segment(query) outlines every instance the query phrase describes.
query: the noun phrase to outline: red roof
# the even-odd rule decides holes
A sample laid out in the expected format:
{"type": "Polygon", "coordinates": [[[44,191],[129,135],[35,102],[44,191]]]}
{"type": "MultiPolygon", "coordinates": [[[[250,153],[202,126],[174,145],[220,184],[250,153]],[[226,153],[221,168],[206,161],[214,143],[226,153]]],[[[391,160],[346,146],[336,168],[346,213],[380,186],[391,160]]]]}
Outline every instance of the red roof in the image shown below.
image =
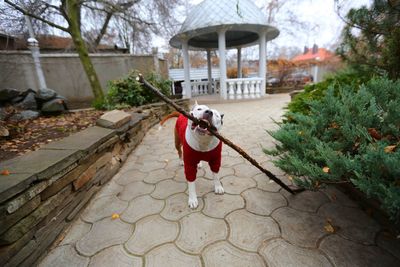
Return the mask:
{"type": "Polygon", "coordinates": [[[318,50],[317,52],[313,54],[312,48],[310,48],[307,53],[298,55],[293,58],[292,61],[298,61],[296,62],[303,61],[313,61],[311,60],[323,61],[334,56],[334,54],[326,49],[324,48],[318,48],[318,50]]]}

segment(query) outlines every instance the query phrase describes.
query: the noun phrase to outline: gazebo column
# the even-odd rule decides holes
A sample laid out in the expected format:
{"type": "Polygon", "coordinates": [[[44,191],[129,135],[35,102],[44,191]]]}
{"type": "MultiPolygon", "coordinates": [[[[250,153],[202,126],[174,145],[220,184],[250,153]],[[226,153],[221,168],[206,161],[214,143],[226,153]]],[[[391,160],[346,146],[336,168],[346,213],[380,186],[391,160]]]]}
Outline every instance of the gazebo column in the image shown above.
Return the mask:
{"type": "Polygon", "coordinates": [[[227,99],[227,86],[226,82],[227,78],[226,73],[226,40],[225,36],[226,32],[226,29],[222,29],[218,31],[218,42],[219,56],[220,80],[220,95],[223,99],[227,99]]]}
{"type": "Polygon", "coordinates": [[[242,78],[242,69],[241,54],[241,47],[237,48],[237,76],[238,78],[242,78]]]}
{"type": "Polygon", "coordinates": [[[183,98],[191,98],[191,89],[190,70],[189,51],[189,49],[188,40],[183,40],[185,41],[182,41],[183,62],[184,70],[184,74],[185,88],[182,88],[182,92],[183,98]]]}
{"type": "Polygon", "coordinates": [[[261,83],[261,89],[260,87],[261,95],[262,96],[266,95],[265,94],[266,86],[266,33],[267,32],[263,31],[260,33],[259,42],[259,77],[263,79],[261,83]]]}
{"type": "Polygon", "coordinates": [[[208,78],[208,94],[212,94],[213,93],[212,90],[212,72],[211,57],[211,53],[210,49],[207,49],[207,62],[208,78]]]}

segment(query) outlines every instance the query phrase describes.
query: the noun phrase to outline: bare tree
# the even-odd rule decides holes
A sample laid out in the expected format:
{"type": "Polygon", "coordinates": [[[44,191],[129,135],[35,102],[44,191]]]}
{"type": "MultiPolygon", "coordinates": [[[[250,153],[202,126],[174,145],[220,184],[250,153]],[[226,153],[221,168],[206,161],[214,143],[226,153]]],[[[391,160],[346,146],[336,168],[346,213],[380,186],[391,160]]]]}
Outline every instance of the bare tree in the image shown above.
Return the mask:
{"type": "Polygon", "coordinates": [[[149,32],[154,32],[160,25],[159,19],[167,17],[168,13],[180,0],[74,0],[58,0],[48,1],[42,0],[38,1],[32,0],[4,0],[13,10],[13,16],[17,10],[20,14],[30,16],[34,20],[58,30],[68,33],[72,38],[73,42],[91,86],[95,99],[100,101],[104,96],[100,83],[93,65],[88,54],[90,50],[96,47],[107,34],[108,29],[119,34],[115,25],[122,21],[126,24],[125,30],[129,30],[132,25],[136,25],[135,30],[135,34],[144,35],[142,33],[147,31],[146,25],[150,28],[149,32]]]}

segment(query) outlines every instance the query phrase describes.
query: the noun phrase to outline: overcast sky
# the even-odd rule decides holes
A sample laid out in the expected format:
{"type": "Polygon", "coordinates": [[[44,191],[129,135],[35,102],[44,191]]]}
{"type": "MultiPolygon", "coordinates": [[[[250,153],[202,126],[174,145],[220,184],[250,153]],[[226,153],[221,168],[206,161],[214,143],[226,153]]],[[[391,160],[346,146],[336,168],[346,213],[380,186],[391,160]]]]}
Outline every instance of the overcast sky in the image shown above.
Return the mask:
{"type": "MultiPolygon", "coordinates": [[[[305,45],[311,47],[314,43],[321,47],[326,47],[328,48],[338,42],[343,23],[335,12],[335,7],[334,0],[300,0],[298,1],[291,1],[290,6],[286,7],[299,17],[299,20],[307,22],[311,25],[315,26],[313,32],[299,32],[294,36],[282,34],[273,42],[275,47],[289,46],[295,46],[302,50],[305,45]],[[292,5],[296,2],[300,4],[292,5]]],[[[344,3],[344,10],[348,10],[352,7],[358,7],[362,5],[368,5],[372,0],[343,0],[339,2],[344,3]]],[[[269,1],[265,0],[252,0],[260,7],[264,6],[269,1]]],[[[194,5],[203,1],[201,0],[187,0],[189,3],[194,5]]],[[[159,44],[165,48],[167,44],[159,40],[159,44]]],[[[232,0],[233,4],[238,0],[232,0]]],[[[186,18],[182,15],[182,21],[186,18]]],[[[280,15],[284,16],[284,12],[280,15]]]]}

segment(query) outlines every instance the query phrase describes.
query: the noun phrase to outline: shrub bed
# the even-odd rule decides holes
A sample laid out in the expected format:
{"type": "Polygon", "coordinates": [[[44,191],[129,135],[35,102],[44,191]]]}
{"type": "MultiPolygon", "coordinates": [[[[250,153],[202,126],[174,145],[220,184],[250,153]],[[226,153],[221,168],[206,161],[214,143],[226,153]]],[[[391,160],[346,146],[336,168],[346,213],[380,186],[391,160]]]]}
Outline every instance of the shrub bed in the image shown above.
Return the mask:
{"type": "MultiPolygon", "coordinates": [[[[159,98],[143,86],[136,79],[139,73],[138,71],[132,71],[125,77],[115,80],[109,81],[108,86],[108,92],[103,101],[94,103],[94,107],[97,109],[107,109],[107,110],[124,108],[143,105],[159,101],[159,98]]],[[[160,89],[163,94],[169,96],[170,94],[172,82],[169,80],[164,79],[155,73],[151,73],[145,76],[146,80],[156,87],[160,89]]]]}
{"type": "Polygon", "coordinates": [[[400,212],[400,105],[400,81],[391,81],[386,78],[375,78],[355,89],[354,85],[361,81],[352,81],[348,84],[334,83],[325,90],[320,89],[326,85],[316,85],[314,90],[306,93],[301,101],[306,105],[306,109],[298,109],[293,107],[298,104],[292,104],[286,116],[288,120],[283,123],[277,131],[269,133],[279,142],[274,150],[265,150],[267,154],[279,156],[275,163],[279,167],[288,173],[294,176],[297,184],[312,189],[318,188],[325,183],[351,183],[368,196],[379,200],[384,210],[390,215],[393,220],[399,220],[400,212]],[[305,101],[307,94],[312,94],[324,91],[318,100],[305,101]]]}

